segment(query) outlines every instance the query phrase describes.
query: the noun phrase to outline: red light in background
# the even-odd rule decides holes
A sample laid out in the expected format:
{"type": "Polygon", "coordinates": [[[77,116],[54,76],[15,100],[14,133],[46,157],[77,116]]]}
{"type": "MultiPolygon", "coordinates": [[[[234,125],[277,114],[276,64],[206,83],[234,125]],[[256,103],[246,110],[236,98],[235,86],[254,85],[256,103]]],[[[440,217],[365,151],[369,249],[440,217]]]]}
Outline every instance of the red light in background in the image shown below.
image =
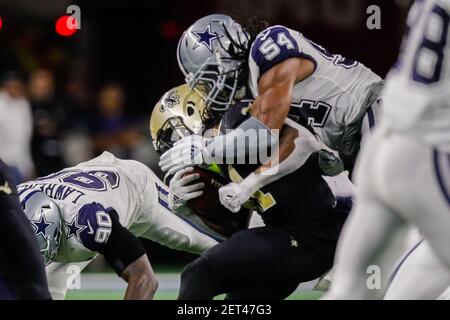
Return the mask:
{"type": "Polygon", "coordinates": [[[60,35],[66,37],[72,36],[77,30],[76,27],[76,23],[77,23],[74,17],[70,16],[62,16],[56,21],[55,28],[56,32],[60,35]]]}
{"type": "Polygon", "coordinates": [[[182,32],[183,31],[178,23],[174,21],[167,21],[162,24],[161,29],[161,35],[163,38],[171,40],[172,39],[178,39],[182,32]]]}
{"type": "Polygon", "coordinates": [[[1,30],[3,26],[3,21],[1,16],[0,18],[0,30],[1,30]]]}

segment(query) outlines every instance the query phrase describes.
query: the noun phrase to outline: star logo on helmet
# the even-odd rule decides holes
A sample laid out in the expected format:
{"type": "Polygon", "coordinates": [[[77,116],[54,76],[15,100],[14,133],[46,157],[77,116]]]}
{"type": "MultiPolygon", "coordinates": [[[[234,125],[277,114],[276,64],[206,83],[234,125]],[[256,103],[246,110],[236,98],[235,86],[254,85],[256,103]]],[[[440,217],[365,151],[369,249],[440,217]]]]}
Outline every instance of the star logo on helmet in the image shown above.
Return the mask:
{"type": "Polygon", "coordinates": [[[77,217],[74,217],[72,221],[69,223],[65,222],[65,226],[67,227],[67,239],[74,237],[81,243],[80,234],[83,230],[87,228],[87,226],[82,225],[78,224],[77,217]]]}
{"type": "Polygon", "coordinates": [[[214,40],[217,40],[223,37],[223,36],[216,33],[211,33],[211,26],[209,23],[205,29],[206,30],[200,31],[193,31],[193,33],[197,38],[197,43],[195,47],[193,48],[196,49],[199,45],[203,45],[206,46],[211,53],[213,52],[212,44],[214,40]]]}
{"type": "Polygon", "coordinates": [[[32,226],[34,227],[36,236],[40,234],[43,236],[45,236],[45,234],[48,228],[54,224],[51,222],[47,222],[44,215],[41,215],[39,220],[31,220],[32,226]]]}

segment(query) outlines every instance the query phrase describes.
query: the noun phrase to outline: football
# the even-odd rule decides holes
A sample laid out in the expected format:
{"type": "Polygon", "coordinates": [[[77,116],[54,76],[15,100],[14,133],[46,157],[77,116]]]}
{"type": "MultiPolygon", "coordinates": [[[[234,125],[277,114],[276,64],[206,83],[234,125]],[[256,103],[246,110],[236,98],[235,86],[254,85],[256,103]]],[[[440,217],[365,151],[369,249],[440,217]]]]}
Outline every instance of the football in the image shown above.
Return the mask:
{"type": "Polygon", "coordinates": [[[199,179],[191,183],[195,184],[201,182],[205,184],[203,196],[188,201],[188,206],[197,214],[206,225],[216,232],[224,236],[228,237],[236,232],[247,228],[250,218],[250,213],[245,208],[236,214],[231,212],[220,204],[218,190],[222,187],[229,183],[229,181],[217,173],[200,167],[196,167],[193,172],[187,173],[186,175],[197,174],[201,175],[199,179]]]}

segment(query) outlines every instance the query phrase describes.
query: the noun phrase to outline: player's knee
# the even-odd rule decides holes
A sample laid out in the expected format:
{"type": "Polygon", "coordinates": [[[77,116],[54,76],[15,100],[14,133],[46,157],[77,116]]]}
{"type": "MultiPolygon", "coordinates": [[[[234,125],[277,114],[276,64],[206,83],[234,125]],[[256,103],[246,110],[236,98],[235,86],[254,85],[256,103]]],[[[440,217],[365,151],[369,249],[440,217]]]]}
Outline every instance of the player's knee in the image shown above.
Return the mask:
{"type": "Polygon", "coordinates": [[[200,257],[185,267],[182,271],[180,289],[178,299],[183,300],[211,299],[220,291],[218,278],[211,267],[209,262],[205,257],[200,257]]]}
{"type": "Polygon", "coordinates": [[[207,277],[209,274],[209,269],[204,265],[208,262],[202,257],[198,259],[197,259],[186,266],[183,270],[181,274],[181,282],[184,283],[189,282],[196,281],[202,277],[207,277]]]}

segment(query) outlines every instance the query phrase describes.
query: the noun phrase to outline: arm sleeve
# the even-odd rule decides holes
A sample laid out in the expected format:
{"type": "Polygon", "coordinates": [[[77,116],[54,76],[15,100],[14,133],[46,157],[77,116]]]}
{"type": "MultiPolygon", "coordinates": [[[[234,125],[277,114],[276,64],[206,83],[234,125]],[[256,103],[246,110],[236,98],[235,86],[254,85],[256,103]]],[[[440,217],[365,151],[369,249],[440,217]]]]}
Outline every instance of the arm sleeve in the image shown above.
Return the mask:
{"type": "Polygon", "coordinates": [[[161,205],[156,208],[154,212],[152,212],[152,219],[148,229],[142,236],[142,237],[159,243],[172,249],[183,251],[195,254],[200,254],[216,245],[221,240],[192,222],[188,219],[184,220],[161,205]]]}
{"type": "Polygon", "coordinates": [[[142,246],[140,240],[135,236],[125,227],[120,223],[118,213],[112,208],[105,209],[104,205],[94,202],[82,206],[78,212],[77,223],[83,227],[79,234],[80,241],[84,247],[91,251],[101,253],[113,269],[120,276],[125,268],[144,254],[145,250],[142,246]]]}
{"type": "Polygon", "coordinates": [[[145,254],[146,252],[139,239],[134,235],[130,231],[120,224],[117,212],[113,210],[109,210],[109,216],[111,217],[112,227],[112,231],[107,242],[98,252],[103,255],[109,264],[120,277],[122,272],[132,263],[145,254]]]}
{"type": "Polygon", "coordinates": [[[51,299],[49,292],[42,258],[34,236],[34,232],[27,218],[21,209],[18,197],[15,188],[8,177],[6,165],[0,161],[0,203],[0,249],[3,253],[6,259],[0,263],[6,276],[10,281],[18,298],[21,299],[34,300],[51,299]]]}
{"type": "Polygon", "coordinates": [[[299,136],[295,141],[295,147],[291,154],[285,159],[283,161],[259,174],[253,173],[246,178],[241,182],[241,186],[251,194],[267,185],[272,183],[297,170],[305,164],[310,157],[321,149],[322,143],[307,129],[295,123],[294,121],[287,119],[285,123],[299,132],[299,136]]]}

